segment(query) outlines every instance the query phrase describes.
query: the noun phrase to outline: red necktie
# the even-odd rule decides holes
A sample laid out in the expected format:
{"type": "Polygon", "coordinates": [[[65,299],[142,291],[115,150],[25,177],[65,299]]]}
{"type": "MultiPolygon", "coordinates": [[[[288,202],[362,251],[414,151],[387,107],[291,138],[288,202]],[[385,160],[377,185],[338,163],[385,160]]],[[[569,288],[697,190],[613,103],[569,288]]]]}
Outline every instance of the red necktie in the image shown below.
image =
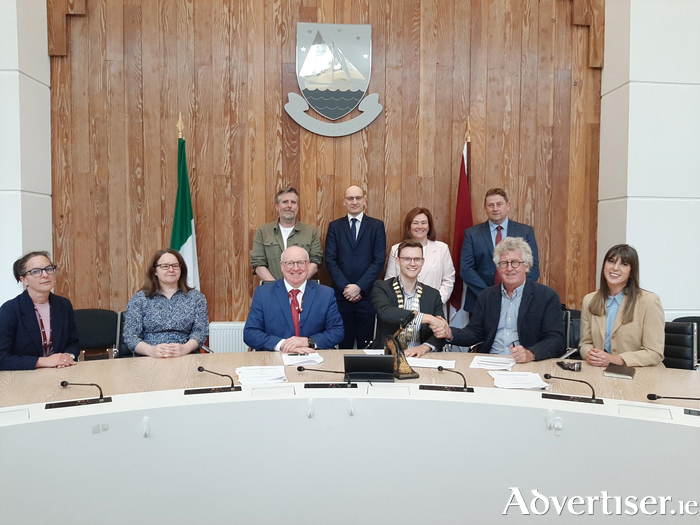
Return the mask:
{"type": "MultiPolygon", "coordinates": [[[[499,224],[499,226],[497,226],[497,234],[495,240],[495,246],[496,246],[501,242],[502,238],[502,228],[499,224]]],[[[495,277],[495,284],[498,285],[502,283],[502,278],[497,267],[495,277]]]]}
{"type": "Polygon", "coordinates": [[[291,299],[291,311],[294,327],[295,332],[295,336],[300,337],[300,306],[297,297],[300,292],[298,289],[294,289],[288,294],[291,299]]]}

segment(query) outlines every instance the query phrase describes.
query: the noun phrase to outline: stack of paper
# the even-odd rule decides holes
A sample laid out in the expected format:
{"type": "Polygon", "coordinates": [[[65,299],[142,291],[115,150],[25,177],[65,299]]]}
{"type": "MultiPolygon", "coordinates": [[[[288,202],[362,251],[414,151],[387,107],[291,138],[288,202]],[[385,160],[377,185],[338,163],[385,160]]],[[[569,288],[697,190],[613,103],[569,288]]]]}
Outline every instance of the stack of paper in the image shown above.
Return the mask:
{"type": "Polygon", "coordinates": [[[296,366],[300,365],[304,366],[313,365],[317,365],[323,362],[323,357],[317,353],[308,353],[310,354],[294,355],[286,354],[282,354],[284,366],[296,366]]]}
{"type": "Polygon", "coordinates": [[[515,364],[515,360],[510,356],[475,356],[470,365],[470,368],[493,370],[506,370],[510,371],[515,364]]]}
{"type": "Polygon", "coordinates": [[[283,366],[247,366],[247,367],[238,367],[235,372],[239,382],[244,385],[271,383],[287,382],[287,378],[283,366]]]}
{"type": "Polygon", "coordinates": [[[534,389],[538,390],[545,389],[549,389],[550,385],[543,380],[538,373],[528,372],[517,372],[491,371],[487,373],[494,378],[494,386],[498,388],[513,389],[534,389]]]}
{"type": "Polygon", "coordinates": [[[436,368],[442,366],[446,369],[454,369],[455,365],[455,360],[442,360],[425,358],[409,357],[408,356],[407,361],[410,366],[414,368],[436,368]]]}

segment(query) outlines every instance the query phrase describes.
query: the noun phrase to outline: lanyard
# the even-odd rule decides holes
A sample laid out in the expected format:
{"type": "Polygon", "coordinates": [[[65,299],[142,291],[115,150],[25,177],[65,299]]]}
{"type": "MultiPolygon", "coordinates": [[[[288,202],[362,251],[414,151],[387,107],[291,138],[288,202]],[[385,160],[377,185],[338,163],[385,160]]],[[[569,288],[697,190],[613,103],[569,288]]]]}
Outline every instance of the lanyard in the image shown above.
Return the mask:
{"type": "Polygon", "coordinates": [[[34,307],[35,311],[39,319],[40,327],[42,338],[42,345],[45,355],[49,355],[52,344],[52,331],[50,326],[49,329],[48,337],[46,332],[42,317],[35,305],[34,307]]]}

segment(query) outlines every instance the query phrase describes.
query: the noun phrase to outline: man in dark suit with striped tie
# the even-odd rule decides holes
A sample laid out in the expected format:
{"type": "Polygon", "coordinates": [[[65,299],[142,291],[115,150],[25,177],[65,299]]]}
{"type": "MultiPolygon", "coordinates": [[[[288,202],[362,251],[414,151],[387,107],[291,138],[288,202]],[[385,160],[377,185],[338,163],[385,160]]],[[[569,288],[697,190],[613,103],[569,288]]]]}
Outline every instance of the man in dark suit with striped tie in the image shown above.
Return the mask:
{"type": "Polygon", "coordinates": [[[353,348],[356,342],[358,348],[365,348],[373,339],[375,313],[371,300],[371,293],[374,282],[379,278],[383,270],[386,256],[386,235],[383,221],[367,216],[364,212],[367,200],[363,189],[354,185],[346,189],[343,203],[349,214],[330,223],[326,238],[326,248],[325,253],[328,270],[332,279],[339,310],[343,320],[345,335],[339,347],[345,349],[353,348]]]}
{"type": "Polygon", "coordinates": [[[489,220],[471,227],[465,230],[465,234],[460,261],[460,276],[467,287],[464,308],[470,315],[474,310],[477,296],[483,290],[490,286],[501,283],[500,276],[496,271],[496,267],[493,261],[494,247],[503,239],[507,237],[521,237],[527,242],[531,249],[534,261],[527,275],[527,279],[537,281],[539,277],[539,263],[538,250],[533,227],[509,219],[510,202],[505,191],[500,188],[491,188],[486,193],[484,201],[484,207],[489,220]]]}

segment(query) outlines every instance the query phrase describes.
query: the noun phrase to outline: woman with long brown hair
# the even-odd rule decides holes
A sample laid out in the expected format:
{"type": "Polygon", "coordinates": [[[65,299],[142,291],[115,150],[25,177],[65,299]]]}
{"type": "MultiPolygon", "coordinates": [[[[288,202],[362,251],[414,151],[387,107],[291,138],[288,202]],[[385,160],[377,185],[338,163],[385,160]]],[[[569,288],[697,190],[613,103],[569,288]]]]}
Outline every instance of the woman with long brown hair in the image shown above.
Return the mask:
{"type": "MultiPolygon", "coordinates": [[[[438,290],[440,294],[443,305],[447,303],[454,287],[455,277],[455,271],[448,246],[444,243],[436,240],[436,234],[432,214],[427,208],[417,207],[409,211],[404,220],[403,231],[404,240],[416,240],[423,246],[424,262],[423,267],[418,278],[420,282],[438,290]]],[[[396,277],[399,272],[397,257],[397,252],[400,242],[391,247],[385,279],[396,277]]]]}
{"type": "Polygon", "coordinates": [[[159,358],[178,357],[196,350],[202,345],[208,336],[209,326],[207,301],[203,294],[187,285],[187,267],[180,253],[172,249],[164,249],[156,252],[147,270],[144,285],[130,300],[127,307],[124,330],[124,339],[129,349],[138,354],[159,358]]]}
{"type": "Polygon", "coordinates": [[[641,288],[639,284],[639,259],[636,249],[626,244],[619,244],[609,249],[605,256],[602,268],[599,290],[584,297],[581,315],[581,335],[579,347],[582,356],[590,365],[604,367],[611,363],[630,366],[645,366],[658,365],[663,359],[665,318],[663,309],[658,295],[641,288]]]}

